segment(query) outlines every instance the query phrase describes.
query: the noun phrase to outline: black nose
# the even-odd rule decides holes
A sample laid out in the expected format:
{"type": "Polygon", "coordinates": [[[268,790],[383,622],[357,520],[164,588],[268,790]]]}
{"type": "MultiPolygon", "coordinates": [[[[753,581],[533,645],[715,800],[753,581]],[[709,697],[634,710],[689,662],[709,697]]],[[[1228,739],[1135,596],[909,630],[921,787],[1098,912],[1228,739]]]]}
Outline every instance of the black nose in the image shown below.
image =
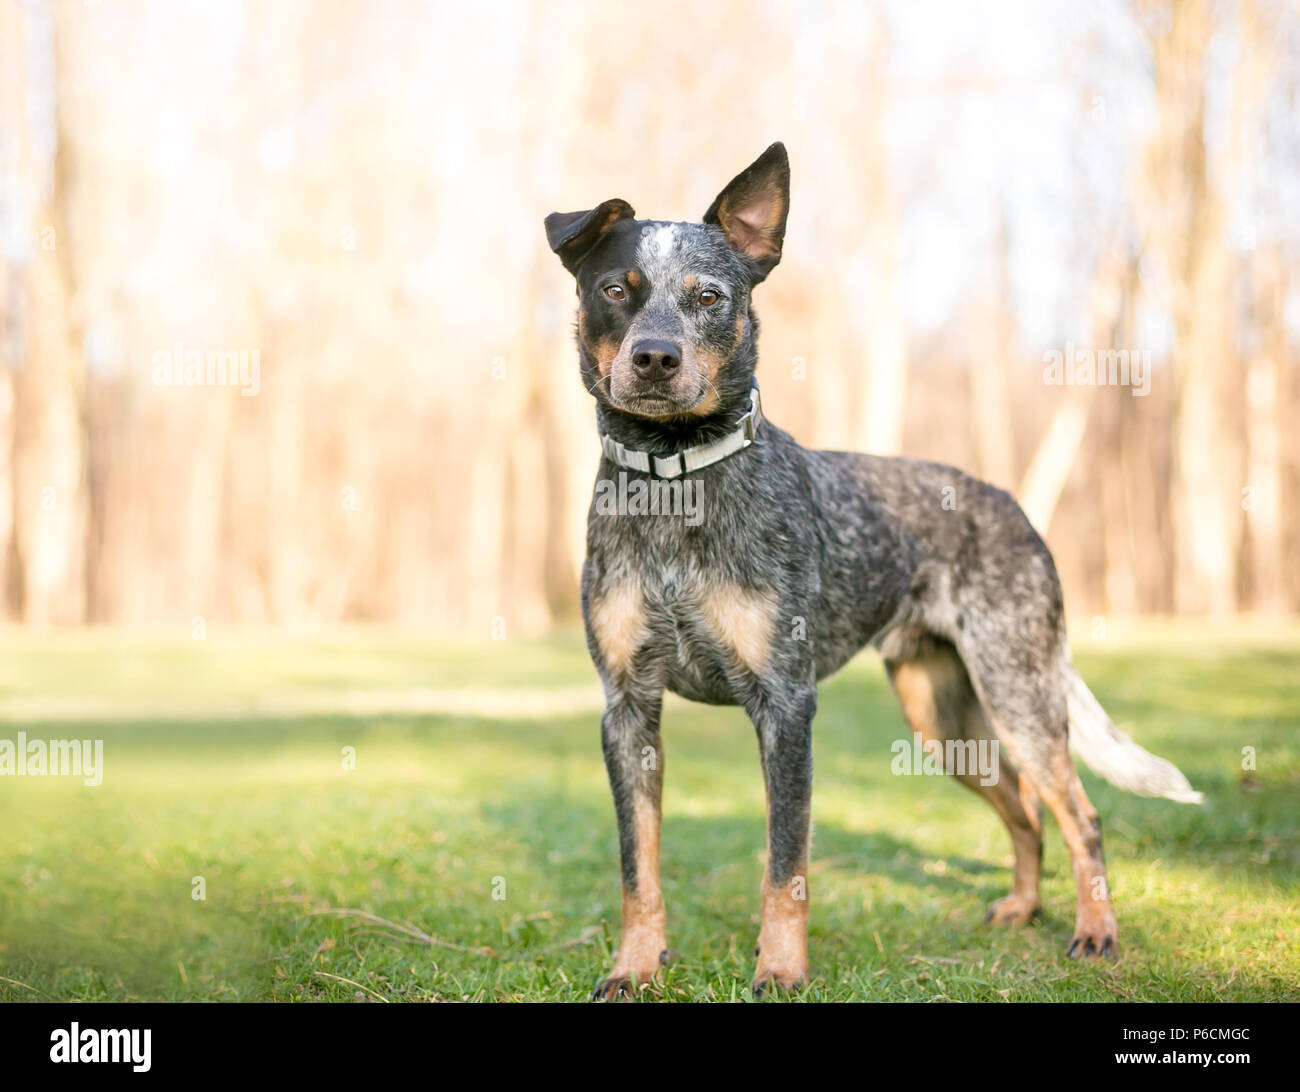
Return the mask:
{"type": "Polygon", "coordinates": [[[644,340],[635,345],[632,351],[632,367],[641,378],[652,381],[671,377],[681,366],[681,355],[679,346],[664,340],[644,340]]]}

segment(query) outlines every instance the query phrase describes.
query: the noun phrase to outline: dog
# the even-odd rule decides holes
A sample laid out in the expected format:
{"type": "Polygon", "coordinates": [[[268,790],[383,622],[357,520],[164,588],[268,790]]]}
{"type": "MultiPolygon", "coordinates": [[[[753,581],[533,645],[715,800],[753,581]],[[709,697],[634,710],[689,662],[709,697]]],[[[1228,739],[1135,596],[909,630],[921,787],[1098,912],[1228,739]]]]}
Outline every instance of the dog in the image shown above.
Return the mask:
{"type": "Polygon", "coordinates": [[[1012,891],[989,907],[985,921],[1004,926],[1027,923],[1039,912],[1043,804],[1052,809],[1070,853],[1077,883],[1077,916],[1068,956],[1112,956],[1119,934],[1106,882],[1100,821],[1080,782],[1070,752],[1123,789],[1185,802],[1201,799],[1174,765],[1143,750],[1116,728],[1071,665],[1061,587],[1051,554],[1012,496],[944,464],[804,448],[763,416],[755,377],[759,326],[750,297],[781,259],[789,204],[790,163],[778,142],[724,187],[698,224],[639,220],[628,202],[612,198],[589,210],[545,217],[548,244],[577,282],[577,349],[582,381],[595,399],[601,461],[589,522],[580,594],[587,642],[606,696],[600,737],[617,819],[622,875],[622,935],[614,965],[593,991],[596,999],[615,1000],[649,981],[667,959],[666,914],[659,879],[663,690],[699,702],[742,706],[756,728],[767,799],[767,852],[753,993],[800,987],[810,978],[807,947],[812,727],[820,682],[869,644],[879,650],[906,720],[927,746],[997,740],[995,777],[951,770],[996,808],[1015,847],[1012,891]],[[694,486],[699,519],[667,511],[627,518],[606,488],[615,479],[672,502],[672,486],[694,486]]]}

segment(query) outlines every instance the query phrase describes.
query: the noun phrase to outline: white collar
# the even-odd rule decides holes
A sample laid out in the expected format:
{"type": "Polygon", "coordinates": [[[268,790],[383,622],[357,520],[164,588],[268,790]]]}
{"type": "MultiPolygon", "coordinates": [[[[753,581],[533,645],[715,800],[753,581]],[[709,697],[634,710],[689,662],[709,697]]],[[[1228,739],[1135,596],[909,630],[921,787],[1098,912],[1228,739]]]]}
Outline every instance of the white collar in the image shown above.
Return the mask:
{"type": "Polygon", "coordinates": [[[607,434],[600,434],[602,449],[606,457],[621,467],[670,479],[691,473],[718,462],[751,445],[754,441],[761,418],[761,410],[758,386],[755,380],[750,391],[750,410],[739,420],[737,428],[717,440],[687,448],[666,456],[656,456],[644,451],[628,448],[607,434]]]}

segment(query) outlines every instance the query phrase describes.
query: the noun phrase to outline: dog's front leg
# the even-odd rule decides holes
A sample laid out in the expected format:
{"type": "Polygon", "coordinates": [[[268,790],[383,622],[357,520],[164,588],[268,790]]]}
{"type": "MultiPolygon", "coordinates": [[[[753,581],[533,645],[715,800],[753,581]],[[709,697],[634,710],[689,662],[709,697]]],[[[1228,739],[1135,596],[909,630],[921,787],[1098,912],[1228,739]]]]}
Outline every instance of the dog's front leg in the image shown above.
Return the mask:
{"type": "Polygon", "coordinates": [[[663,757],[659,731],[661,693],[649,696],[617,691],[610,694],[602,722],[602,745],[617,817],[622,871],[622,932],[619,950],[611,973],[596,986],[594,997],[610,1001],[631,993],[635,985],[647,983],[666,959],[666,914],[659,881],[659,848],[663,757]]]}
{"type": "Polygon", "coordinates": [[[773,985],[793,990],[808,980],[807,932],[809,911],[807,877],[812,771],[811,727],[816,705],[816,688],[796,686],[786,690],[766,689],[746,705],[757,731],[767,794],[767,865],[762,883],[761,925],[758,944],[758,961],[753,989],[757,997],[773,985]]]}

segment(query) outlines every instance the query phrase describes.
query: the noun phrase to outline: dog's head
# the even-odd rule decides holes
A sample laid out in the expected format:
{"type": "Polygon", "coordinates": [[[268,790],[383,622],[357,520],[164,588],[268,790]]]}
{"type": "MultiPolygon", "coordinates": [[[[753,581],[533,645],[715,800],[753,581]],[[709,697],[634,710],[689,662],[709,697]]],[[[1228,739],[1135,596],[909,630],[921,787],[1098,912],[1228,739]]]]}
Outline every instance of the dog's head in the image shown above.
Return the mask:
{"type": "Polygon", "coordinates": [[[789,165],[784,145],[776,143],[724,188],[698,224],[637,220],[629,203],[613,198],[588,211],[550,214],[545,223],[549,244],[576,279],[579,302],[578,337],[584,382],[600,401],[637,417],[665,420],[707,417],[729,401],[734,391],[746,396],[754,364],[750,292],[779,262],[789,203],[789,165]]]}

